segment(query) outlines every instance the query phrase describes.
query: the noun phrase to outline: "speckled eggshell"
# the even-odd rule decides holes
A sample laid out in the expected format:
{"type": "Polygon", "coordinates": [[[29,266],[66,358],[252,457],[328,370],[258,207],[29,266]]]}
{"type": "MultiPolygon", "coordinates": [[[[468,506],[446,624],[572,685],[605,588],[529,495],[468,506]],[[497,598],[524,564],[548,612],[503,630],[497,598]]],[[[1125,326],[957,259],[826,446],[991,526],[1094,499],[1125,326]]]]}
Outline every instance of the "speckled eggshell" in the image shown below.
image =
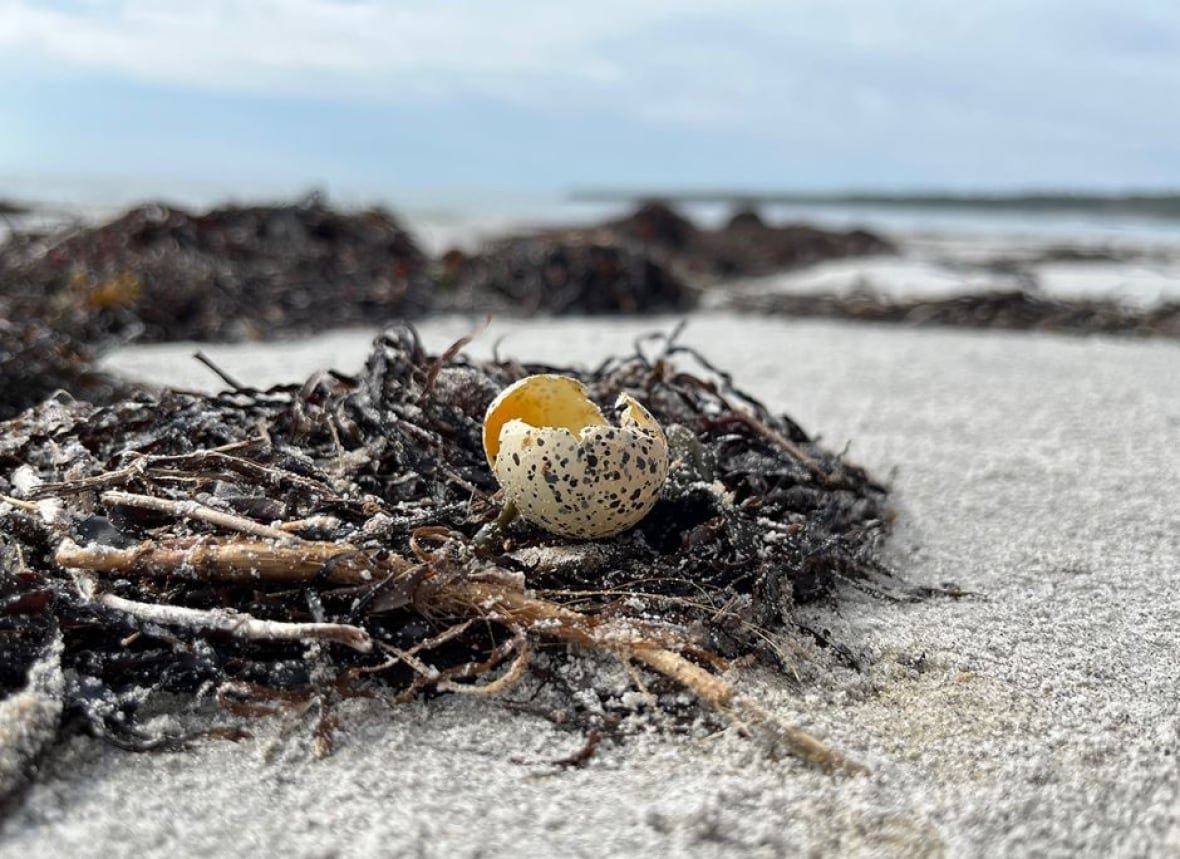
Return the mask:
{"type": "MultiPolygon", "coordinates": [[[[668,472],[669,460],[665,435],[650,413],[631,397],[621,394],[613,410],[619,421],[618,427],[607,424],[598,409],[589,401],[581,384],[570,378],[564,394],[558,393],[557,416],[583,415],[586,424],[577,428],[578,421],[562,420],[559,426],[544,424],[544,410],[527,409],[528,418],[515,417],[499,422],[498,443],[488,447],[495,475],[523,518],[553,533],[574,538],[593,539],[613,536],[637,524],[654,506],[668,472]],[[584,405],[562,402],[566,396],[577,396],[584,405]]],[[[562,388],[548,380],[539,384],[546,396],[562,388]]],[[[502,410],[494,413],[503,419],[502,410]]]]}
{"type": "Polygon", "coordinates": [[[576,434],[586,427],[595,425],[605,426],[607,422],[599,409],[589,398],[585,385],[573,378],[557,374],[534,374],[517,381],[503,390],[488,407],[483,424],[483,443],[489,464],[494,468],[503,426],[510,420],[518,419],[536,427],[564,427],[576,434]]]}

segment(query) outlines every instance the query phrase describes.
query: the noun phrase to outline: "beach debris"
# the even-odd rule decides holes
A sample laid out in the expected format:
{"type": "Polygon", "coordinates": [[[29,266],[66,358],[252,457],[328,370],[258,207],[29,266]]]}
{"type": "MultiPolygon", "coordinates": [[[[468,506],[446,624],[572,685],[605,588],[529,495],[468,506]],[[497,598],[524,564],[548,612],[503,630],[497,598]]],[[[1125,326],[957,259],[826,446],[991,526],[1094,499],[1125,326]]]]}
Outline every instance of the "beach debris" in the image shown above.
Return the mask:
{"type": "Polygon", "coordinates": [[[212,397],[182,392],[142,393],[106,406],[52,399],[0,426],[0,696],[17,695],[56,629],[61,633],[62,721],[132,750],[184,743],[190,735],[156,728],[136,715],[159,693],[217,700],[230,718],[316,708],[316,749],[330,751],[338,701],[359,694],[396,703],[441,693],[471,695],[549,716],[559,725],[619,741],[656,721],[700,731],[732,726],[829,770],[861,770],[821,741],[763,711],[725,671],[736,660],[754,660],[805,677],[812,640],[793,607],[851,586],[894,599],[919,598],[876,559],[890,519],[884,486],[733,385],[729,376],[667,334],[589,372],[506,361],[474,362],[453,350],[429,356],[411,328],[398,325],[380,336],[360,375],[319,374],[305,384],[258,390],[242,385],[212,397]],[[519,519],[482,547],[474,537],[497,516],[504,499],[490,470],[483,432],[489,405],[507,386],[538,373],[576,378],[596,405],[640,398],[666,432],[672,454],[667,480],[650,512],[632,529],[594,542],[572,541],[519,519]],[[645,694],[630,694],[592,668],[605,655],[626,662],[645,694]],[[687,706],[686,690],[703,706],[687,706]]]}
{"type": "Polygon", "coordinates": [[[576,379],[558,374],[536,374],[520,380],[503,391],[489,407],[483,422],[483,444],[490,465],[507,499],[524,519],[553,533],[574,538],[595,539],[613,536],[634,526],[654,507],[668,472],[668,448],[664,432],[648,411],[627,393],[620,393],[612,410],[619,423],[613,427],[587,395],[586,387],[576,379]]]}
{"type": "Polygon", "coordinates": [[[0,249],[0,318],[41,318],[49,328],[88,345],[130,338],[148,341],[257,339],[418,316],[429,307],[432,289],[425,255],[390,213],[376,208],[352,214],[332,209],[316,194],[291,205],[226,207],[199,214],[160,204],[141,205],[105,224],[40,235],[14,234],[0,249]]]}
{"type": "Polygon", "coordinates": [[[108,402],[118,397],[130,395],[135,386],[95,369],[94,362],[98,351],[68,334],[54,330],[39,316],[26,316],[20,313],[5,318],[4,300],[0,294],[0,420],[11,418],[52,396],[75,397],[95,402],[108,402]]]}
{"type": "MultiPolygon", "coordinates": [[[[933,325],[1146,336],[1180,337],[1180,302],[1139,308],[1112,301],[1054,299],[1027,289],[934,299],[894,300],[864,292],[851,295],[728,295],[726,281],[774,273],[839,257],[895,253],[895,247],[881,236],[861,230],[839,231],[770,223],[754,210],[739,211],[720,229],[704,229],[664,204],[650,202],[626,217],[583,228],[540,231],[491,242],[474,255],[452,250],[431,262],[393,216],[380,208],[350,213],[331,208],[321,196],[312,195],[291,205],[221,207],[200,215],[157,203],[137,207],[105,224],[34,232],[17,227],[0,247],[0,420],[12,417],[58,392],[100,404],[131,396],[132,387],[94,369],[103,351],[128,341],[235,340],[281,337],[351,325],[378,325],[443,312],[533,315],[679,313],[693,309],[706,289],[714,291],[709,306],[735,311],[933,325]]],[[[1044,260],[1083,262],[1130,258],[1126,249],[1054,246],[1037,254],[999,258],[993,265],[1034,283],[1029,267],[1044,260]]]]}
{"type": "Polygon", "coordinates": [[[639,246],[602,238],[519,237],[505,240],[472,257],[456,252],[445,254],[433,265],[394,216],[379,208],[350,213],[331,208],[321,196],[312,195],[291,205],[227,206],[200,214],[161,204],[145,204],[96,227],[78,224],[43,232],[15,230],[0,247],[0,419],[13,416],[60,389],[101,404],[128,393],[129,388],[94,370],[93,363],[104,350],[128,341],[227,341],[269,339],[353,325],[374,326],[436,312],[490,311],[506,315],[682,312],[695,306],[696,290],[639,246]]]}
{"type": "Polygon", "coordinates": [[[454,250],[443,255],[438,265],[439,307],[456,310],[491,310],[502,313],[553,314],[645,313],[683,311],[695,307],[701,290],[728,278],[768,274],[839,257],[896,253],[895,247],[884,238],[863,230],[833,231],[802,225],[770,226],[751,213],[739,213],[723,229],[701,229],[683,215],[662,204],[649,203],[624,218],[586,227],[551,229],[494,241],[471,256],[454,250]]]}
{"type": "Polygon", "coordinates": [[[26,204],[11,200],[0,198],[0,216],[9,216],[24,215],[28,214],[32,211],[31,207],[26,204]]]}
{"type": "Polygon", "coordinates": [[[638,242],[651,251],[657,260],[673,266],[676,270],[712,281],[725,278],[762,276],[838,258],[897,254],[897,247],[885,237],[864,229],[830,230],[803,224],[769,224],[753,210],[737,211],[724,226],[718,229],[702,229],[665,204],[654,201],[642,205],[633,213],[621,219],[607,223],[603,228],[620,237],[638,242]]]}
{"type": "Polygon", "coordinates": [[[868,291],[845,295],[823,294],[736,294],[729,296],[723,305],[728,309],[767,315],[835,318],[874,322],[888,322],[919,327],[946,326],[987,329],[1049,331],[1070,334],[1104,334],[1139,337],[1154,336],[1180,338],[1180,302],[1163,302],[1147,308],[1135,307],[1114,300],[1092,299],[1057,299],[1023,290],[961,295],[937,299],[891,299],[868,291]]]}
{"type": "Polygon", "coordinates": [[[15,231],[0,247],[0,420],[11,417],[62,389],[75,397],[102,404],[130,394],[132,387],[94,369],[94,362],[104,350],[132,339],[144,341],[261,339],[351,325],[366,325],[420,315],[430,307],[432,291],[426,257],[389,213],[376,209],[353,214],[338,212],[314,195],[292,205],[219,208],[201,215],[162,205],[143,205],[99,226],[75,226],[41,233],[15,231]]]}
{"type": "Polygon", "coordinates": [[[636,243],[621,241],[608,234],[591,230],[506,238],[489,243],[473,256],[454,251],[443,255],[437,276],[440,287],[436,296],[436,310],[493,312],[503,315],[572,315],[641,314],[683,312],[695,306],[698,292],[666,263],[661,262],[636,243]]]}

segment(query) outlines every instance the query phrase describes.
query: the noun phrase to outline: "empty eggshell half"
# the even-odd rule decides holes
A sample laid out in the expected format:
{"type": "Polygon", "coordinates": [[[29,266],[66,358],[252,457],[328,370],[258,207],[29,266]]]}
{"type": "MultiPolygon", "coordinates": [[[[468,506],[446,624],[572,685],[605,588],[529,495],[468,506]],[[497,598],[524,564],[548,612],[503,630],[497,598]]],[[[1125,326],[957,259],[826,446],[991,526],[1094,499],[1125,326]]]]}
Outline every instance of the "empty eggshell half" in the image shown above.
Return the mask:
{"type": "Polygon", "coordinates": [[[528,376],[505,389],[490,406],[484,419],[483,440],[488,461],[505,494],[526,520],[558,535],[587,539],[610,537],[636,525],[653,508],[668,473],[669,460],[666,436],[651,414],[631,396],[620,394],[613,410],[619,425],[611,425],[588,396],[585,387],[574,378],[553,374],[528,376]]]}

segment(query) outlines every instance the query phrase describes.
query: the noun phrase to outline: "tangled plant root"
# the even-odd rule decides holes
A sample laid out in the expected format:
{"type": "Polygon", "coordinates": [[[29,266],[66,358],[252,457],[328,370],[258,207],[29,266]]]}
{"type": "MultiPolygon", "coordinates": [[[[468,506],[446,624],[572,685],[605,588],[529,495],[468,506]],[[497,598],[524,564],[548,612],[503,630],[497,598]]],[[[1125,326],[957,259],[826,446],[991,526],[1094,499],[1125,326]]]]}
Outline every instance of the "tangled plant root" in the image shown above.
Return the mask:
{"type": "MultiPolygon", "coordinates": [[[[759,733],[781,744],[798,757],[830,771],[866,772],[861,766],[800,729],[778,720],[752,701],[737,694],[733,686],[671,648],[678,645],[689,650],[688,643],[648,635],[633,623],[604,621],[529,595],[523,588],[503,581],[467,579],[459,576],[439,576],[428,567],[410,600],[422,614],[456,616],[499,623],[518,632],[512,643],[518,655],[509,672],[485,685],[475,687],[442,679],[434,684],[444,691],[495,694],[505,691],[522,677],[528,656],[526,633],[612,654],[621,659],[637,661],[687,689],[749,734],[759,733]]],[[[64,568],[118,574],[177,574],[185,567],[212,581],[239,581],[248,576],[257,581],[291,583],[316,576],[323,568],[323,560],[347,553],[351,563],[347,578],[377,580],[382,576],[406,577],[415,566],[403,558],[374,562],[356,548],[309,542],[296,547],[250,543],[201,543],[188,548],[188,562],[185,550],[159,550],[149,545],[122,551],[94,547],[86,549],[66,540],[55,553],[55,562],[64,568]]],[[[369,635],[360,627],[338,624],[283,624],[228,612],[201,612],[176,606],[143,604],[96,592],[93,578],[81,577],[84,598],[141,620],[165,625],[226,632],[244,639],[281,641],[294,639],[334,641],[365,653],[373,649],[369,635]]],[[[422,677],[433,673],[410,653],[391,648],[398,658],[412,665],[422,677]]],[[[489,670],[498,660],[478,667],[489,670]]]]}

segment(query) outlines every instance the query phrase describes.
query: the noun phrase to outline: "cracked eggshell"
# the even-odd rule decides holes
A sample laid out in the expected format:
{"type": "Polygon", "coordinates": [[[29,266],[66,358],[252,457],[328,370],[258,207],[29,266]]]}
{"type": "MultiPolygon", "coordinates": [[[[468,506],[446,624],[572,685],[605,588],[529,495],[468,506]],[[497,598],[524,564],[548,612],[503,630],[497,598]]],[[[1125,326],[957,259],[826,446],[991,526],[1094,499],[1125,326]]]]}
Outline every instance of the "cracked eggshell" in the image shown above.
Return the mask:
{"type": "Polygon", "coordinates": [[[587,539],[610,537],[638,523],[654,506],[668,473],[669,459],[666,436],[651,414],[632,397],[621,393],[612,409],[618,425],[610,425],[580,382],[564,375],[544,374],[524,378],[503,391],[487,410],[483,431],[484,447],[493,473],[524,519],[558,535],[587,539]]]}

